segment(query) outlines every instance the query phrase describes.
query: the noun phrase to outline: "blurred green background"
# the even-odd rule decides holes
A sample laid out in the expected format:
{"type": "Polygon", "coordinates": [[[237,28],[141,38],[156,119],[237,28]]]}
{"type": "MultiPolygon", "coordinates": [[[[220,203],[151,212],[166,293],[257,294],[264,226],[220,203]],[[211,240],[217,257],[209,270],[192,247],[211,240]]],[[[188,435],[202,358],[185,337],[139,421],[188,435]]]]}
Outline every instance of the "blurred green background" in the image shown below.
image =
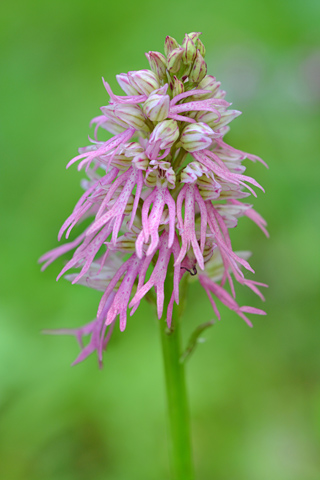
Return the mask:
{"type": "MultiPolygon", "coordinates": [[[[185,2],[164,0],[158,4],[143,0],[130,3],[90,1],[15,1],[2,3],[0,19],[1,71],[1,203],[0,398],[0,478],[6,480],[163,480],[169,477],[166,434],[166,409],[158,327],[150,307],[143,303],[122,334],[116,328],[106,356],[104,369],[99,372],[95,356],[73,368],[68,367],[78,353],[76,341],[70,337],[47,337],[40,334],[42,328],[76,327],[94,318],[100,293],[54,280],[62,265],[60,260],[41,275],[37,260],[40,255],[57,245],[57,231],[80,195],[80,175],[74,167],[65,172],[65,163],[75,155],[79,146],[87,145],[88,122],[109,99],[100,81],[103,75],[118,94],[115,77],[117,73],[149,67],[143,53],[149,50],[163,51],[164,37],[169,34],[181,42],[186,31],[202,31],[210,74],[216,75],[228,93],[227,99],[244,114],[233,122],[228,139],[232,145],[262,156],[271,168],[248,162],[247,172],[264,185],[267,194],[259,193],[254,205],[268,221],[271,237],[268,241],[247,218],[231,233],[235,249],[250,249],[257,280],[269,283],[264,307],[268,317],[254,317],[252,330],[235,314],[221,307],[222,321],[205,333],[206,343],[200,345],[189,362],[187,376],[191,406],[194,454],[198,480],[318,480],[320,476],[320,451],[319,258],[319,160],[320,46],[319,41],[320,3],[315,0],[242,0],[185,2]]],[[[195,325],[215,317],[205,294],[196,282],[189,291],[189,301],[184,320],[184,342],[195,325]]],[[[261,307],[261,302],[247,289],[237,288],[239,304],[261,307]]]]}

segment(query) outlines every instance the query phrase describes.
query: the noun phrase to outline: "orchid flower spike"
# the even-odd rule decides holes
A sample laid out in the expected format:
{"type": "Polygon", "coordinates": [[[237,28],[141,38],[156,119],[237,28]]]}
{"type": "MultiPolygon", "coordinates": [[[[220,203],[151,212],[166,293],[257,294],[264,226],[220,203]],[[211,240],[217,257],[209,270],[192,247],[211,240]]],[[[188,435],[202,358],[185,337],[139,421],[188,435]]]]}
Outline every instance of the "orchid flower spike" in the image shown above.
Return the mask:
{"type": "Polygon", "coordinates": [[[173,303],[179,303],[180,281],[186,274],[191,281],[199,281],[208,296],[216,315],[221,318],[216,303],[217,299],[239,315],[248,325],[252,325],[246,314],[265,314],[261,309],[239,306],[235,300],[234,280],[248,287],[263,300],[263,296],[258,287],[267,286],[244,277],[244,270],[253,271],[248,261],[248,252],[234,252],[229,231],[236,226],[240,217],[247,216],[267,235],[266,222],[252,207],[251,202],[241,203],[251,194],[256,197],[255,188],[263,189],[256,180],[244,174],[243,160],[247,159],[264,163],[259,157],[241,151],[227,144],[224,138],[230,128],[230,124],[241,112],[229,109],[231,104],[225,100],[225,94],[216,78],[207,74],[204,44],[199,40],[200,32],[194,32],[185,35],[181,45],[172,37],[166,37],[164,53],[150,51],[145,54],[150,67],[119,74],[116,78],[124,94],[115,94],[108,83],[102,79],[110,102],[101,108],[101,114],[90,121],[95,131],[90,145],[79,149],[79,153],[67,165],[78,163],[79,171],[85,166],[86,178],[81,181],[84,192],[60,230],[58,238],[66,237],[85,220],[86,228],[75,238],[43,255],[40,260],[44,269],[60,256],[74,251],[57,278],[65,274],[68,280],[103,292],[95,318],[91,323],[77,329],[58,329],[46,333],[71,334],[79,341],[81,352],[74,363],[80,362],[93,352],[97,353],[99,365],[118,317],[121,332],[126,328],[129,308],[132,316],[144,297],[153,298],[157,308],[158,318],[165,317],[170,329],[173,303]],[[165,301],[164,283],[170,281],[171,297],[165,301]],[[111,132],[112,138],[106,141],[99,139],[101,130],[111,132]],[[91,335],[86,347],[81,341],[84,335],[91,335]]]}

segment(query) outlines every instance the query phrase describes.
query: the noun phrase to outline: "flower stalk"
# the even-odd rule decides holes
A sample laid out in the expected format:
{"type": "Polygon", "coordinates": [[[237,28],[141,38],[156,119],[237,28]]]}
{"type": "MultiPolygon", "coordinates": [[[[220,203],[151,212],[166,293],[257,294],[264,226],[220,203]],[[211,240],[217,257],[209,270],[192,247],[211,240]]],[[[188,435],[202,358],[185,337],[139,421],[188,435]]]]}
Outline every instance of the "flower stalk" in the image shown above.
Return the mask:
{"type": "MultiPolygon", "coordinates": [[[[172,480],[193,480],[194,476],[190,431],[189,407],[188,403],[185,376],[185,363],[181,361],[182,355],[181,328],[180,329],[181,317],[181,306],[174,305],[170,330],[164,318],[159,321],[162,349],[164,368],[167,400],[169,440],[169,451],[172,476],[172,480]]],[[[165,285],[166,298],[170,299],[170,293],[172,289],[172,275],[168,275],[165,285]]]]}

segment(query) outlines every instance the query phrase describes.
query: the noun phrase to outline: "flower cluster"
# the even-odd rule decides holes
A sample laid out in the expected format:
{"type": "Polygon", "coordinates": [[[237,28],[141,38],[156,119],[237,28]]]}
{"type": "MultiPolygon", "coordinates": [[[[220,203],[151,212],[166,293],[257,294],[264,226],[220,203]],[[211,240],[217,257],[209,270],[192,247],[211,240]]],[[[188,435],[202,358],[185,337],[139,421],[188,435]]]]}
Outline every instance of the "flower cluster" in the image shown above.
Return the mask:
{"type": "Polygon", "coordinates": [[[232,276],[240,283],[246,285],[263,299],[258,287],[264,285],[245,278],[241,268],[253,271],[248,262],[246,252],[238,253],[233,251],[228,229],[237,226],[238,218],[245,215],[252,219],[266,235],[265,222],[250,204],[240,202],[250,194],[257,196],[252,186],[263,189],[254,179],[244,174],[245,168],[241,163],[246,158],[264,163],[260,158],[233,148],[224,141],[230,122],[241,113],[231,109],[219,82],[207,72],[204,47],[196,31],[185,36],[181,46],[171,36],[165,39],[165,55],[151,51],[145,54],[151,68],[117,75],[117,81],[126,95],[115,95],[107,82],[102,80],[110,98],[109,105],[101,107],[102,115],[93,118],[94,136],[91,145],[80,149],[79,154],[69,162],[68,166],[78,162],[78,170],[85,168],[87,179],[81,182],[85,191],[59,232],[59,241],[64,234],[68,238],[72,229],[86,219],[91,218],[91,223],[76,239],[45,254],[40,260],[45,268],[59,256],[74,249],[73,255],[63,268],[58,278],[71,269],[79,269],[65,276],[71,281],[103,291],[95,321],[77,330],[59,330],[52,333],[68,333],[76,336],[83,348],[75,364],[97,350],[100,363],[118,314],[121,332],[126,328],[128,307],[134,313],[142,300],[154,286],[159,320],[165,314],[170,329],[174,301],[179,304],[179,285],[183,275],[198,275],[199,280],[207,294],[218,317],[219,313],[213,297],[217,298],[251,325],[245,313],[265,314],[262,310],[239,306],[236,301],[232,276]],[[172,295],[166,302],[169,306],[164,313],[165,282],[167,277],[172,279],[172,295]],[[98,133],[105,129],[115,136],[106,141],[98,140],[98,133]],[[82,335],[91,335],[88,345],[82,346],[82,335]],[[231,294],[224,288],[229,282],[231,294]]]}

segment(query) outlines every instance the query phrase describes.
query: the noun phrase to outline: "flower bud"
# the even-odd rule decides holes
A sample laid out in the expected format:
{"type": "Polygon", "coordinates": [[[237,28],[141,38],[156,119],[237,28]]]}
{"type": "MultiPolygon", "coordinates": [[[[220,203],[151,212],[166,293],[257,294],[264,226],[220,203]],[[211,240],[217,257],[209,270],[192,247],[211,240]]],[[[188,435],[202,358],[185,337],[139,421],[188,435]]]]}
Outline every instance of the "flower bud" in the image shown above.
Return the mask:
{"type": "Polygon", "coordinates": [[[110,121],[111,122],[106,122],[100,126],[106,129],[106,130],[114,135],[116,135],[125,131],[126,129],[127,131],[127,125],[125,126],[123,126],[114,122],[110,121]]]}
{"type": "Polygon", "coordinates": [[[203,57],[205,57],[206,50],[204,44],[200,41],[202,40],[198,39],[196,44],[197,48],[202,56],[203,57]]]}
{"type": "Polygon", "coordinates": [[[115,135],[116,135],[123,132],[128,128],[126,124],[123,122],[118,121],[109,119],[99,125],[102,128],[115,135]]]}
{"type": "Polygon", "coordinates": [[[119,104],[113,105],[114,104],[102,108],[104,115],[108,116],[108,112],[111,112],[117,119],[131,127],[135,128],[137,130],[142,130],[148,132],[149,129],[145,122],[145,118],[142,111],[140,106],[136,105],[124,104],[119,104]]]}
{"type": "Polygon", "coordinates": [[[218,114],[214,112],[206,111],[200,111],[202,112],[197,112],[196,116],[196,120],[199,122],[202,122],[206,124],[210,127],[214,129],[217,125],[217,123],[216,123],[219,118],[218,114]]]}
{"type": "Polygon", "coordinates": [[[139,95],[139,93],[137,89],[132,86],[129,80],[128,74],[122,74],[124,73],[115,76],[120,86],[125,93],[130,96],[135,95],[139,95]]]}
{"type": "Polygon", "coordinates": [[[214,77],[210,75],[206,75],[197,86],[197,89],[205,90],[209,90],[207,94],[195,94],[190,97],[190,101],[197,100],[204,100],[209,99],[215,97],[216,99],[216,93],[219,89],[221,82],[218,82],[214,77]]]}
{"type": "Polygon", "coordinates": [[[101,124],[100,126],[110,132],[114,134],[117,134],[122,132],[126,130],[128,127],[127,123],[117,118],[111,105],[109,105],[100,108],[102,112],[106,118],[106,121],[101,124]]]}
{"type": "Polygon", "coordinates": [[[146,55],[150,65],[151,70],[155,73],[160,80],[165,80],[166,78],[166,70],[167,64],[166,57],[162,54],[158,52],[150,51],[149,51],[146,55]]]}
{"type": "Polygon", "coordinates": [[[184,40],[182,44],[182,48],[184,48],[184,51],[182,57],[182,61],[186,64],[191,64],[195,60],[197,52],[197,49],[195,44],[192,40],[188,35],[185,35],[185,36],[184,40]]]}
{"type": "Polygon", "coordinates": [[[204,57],[205,55],[205,48],[202,42],[199,38],[199,36],[203,33],[199,32],[191,32],[193,33],[189,33],[188,36],[194,43],[196,47],[199,51],[202,56],[204,57]]]}
{"type": "Polygon", "coordinates": [[[188,37],[196,44],[200,35],[203,33],[201,32],[192,32],[188,34],[188,37]]]}
{"type": "Polygon", "coordinates": [[[128,73],[130,83],[140,94],[149,95],[151,92],[160,87],[159,80],[156,74],[150,70],[144,69],[146,70],[134,71],[128,73]]]}
{"type": "Polygon", "coordinates": [[[214,93],[214,98],[219,99],[224,99],[226,95],[226,91],[220,89],[219,88],[215,94],[214,93]]]}
{"type": "Polygon", "coordinates": [[[170,73],[173,74],[177,73],[180,69],[182,57],[184,50],[182,47],[180,47],[173,50],[172,51],[168,56],[167,61],[167,68],[170,73]]]}
{"type": "Polygon", "coordinates": [[[169,36],[167,36],[165,40],[164,51],[165,51],[165,55],[167,56],[175,49],[179,47],[179,45],[177,41],[173,38],[169,36]]]}
{"type": "Polygon", "coordinates": [[[166,71],[167,81],[169,86],[172,91],[173,87],[174,83],[169,71],[168,70],[166,71]]]}
{"type": "Polygon", "coordinates": [[[169,95],[163,95],[153,92],[144,103],[143,107],[143,111],[148,118],[152,121],[161,121],[166,119],[169,113],[170,99],[169,95]]]}
{"type": "Polygon", "coordinates": [[[204,78],[207,72],[207,65],[199,51],[200,50],[197,50],[196,57],[190,73],[189,75],[189,79],[191,82],[198,83],[204,78]]]}
{"type": "Polygon", "coordinates": [[[157,125],[151,134],[146,148],[146,153],[149,159],[153,160],[157,158],[160,150],[164,150],[170,148],[175,142],[179,136],[179,130],[177,122],[174,120],[171,119],[163,121],[157,125]]]}
{"type": "Polygon", "coordinates": [[[190,64],[186,65],[184,64],[182,69],[179,72],[179,74],[181,77],[182,82],[184,82],[188,79],[191,69],[193,65],[191,62],[190,64]]]}
{"type": "Polygon", "coordinates": [[[211,145],[212,141],[212,137],[216,135],[214,131],[210,127],[204,123],[201,122],[199,123],[190,124],[184,128],[180,140],[181,145],[185,150],[189,152],[193,152],[207,148],[211,145]]]}
{"type": "Polygon", "coordinates": [[[179,80],[175,75],[173,78],[173,84],[172,93],[173,97],[182,93],[184,93],[184,86],[183,82],[179,80]]]}
{"type": "Polygon", "coordinates": [[[221,84],[221,82],[218,82],[215,77],[210,75],[206,75],[201,81],[198,86],[199,89],[203,89],[208,90],[214,95],[217,91],[219,88],[221,84]]]}
{"type": "Polygon", "coordinates": [[[221,117],[219,121],[215,125],[215,129],[220,128],[228,124],[234,119],[240,115],[241,115],[242,112],[235,110],[226,110],[225,112],[221,114],[221,117]]]}
{"type": "Polygon", "coordinates": [[[170,148],[179,137],[179,129],[176,121],[171,119],[163,121],[156,126],[151,135],[148,142],[153,142],[161,140],[161,149],[170,148]]]}

